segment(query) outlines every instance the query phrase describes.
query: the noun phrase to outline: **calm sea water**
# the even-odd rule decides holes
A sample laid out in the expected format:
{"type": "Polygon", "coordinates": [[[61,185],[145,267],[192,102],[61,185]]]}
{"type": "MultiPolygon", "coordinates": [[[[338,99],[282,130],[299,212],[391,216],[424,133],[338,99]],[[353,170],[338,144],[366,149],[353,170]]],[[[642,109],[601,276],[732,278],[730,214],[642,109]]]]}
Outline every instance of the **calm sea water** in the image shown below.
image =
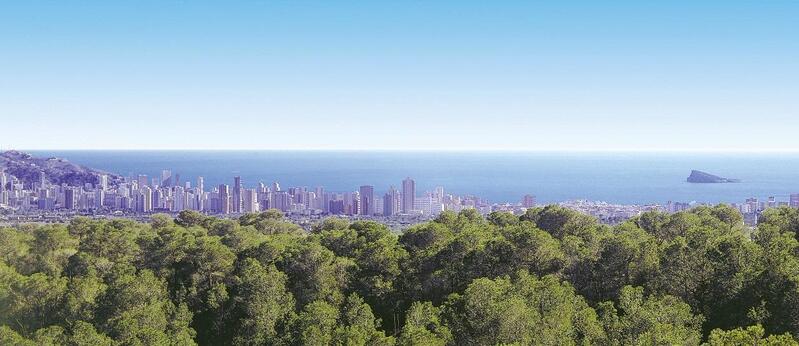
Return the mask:
{"type": "Polygon", "coordinates": [[[524,194],[535,194],[540,202],[555,202],[574,199],[600,200],[617,203],[664,203],[668,201],[696,202],[742,202],[745,198],[774,196],[786,202],[790,193],[799,193],[799,154],[631,153],[427,152],[335,151],[33,151],[33,155],[62,157],[80,164],[128,176],[142,174],[158,178],[163,168],[181,174],[181,181],[191,181],[193,186],[197,176],[204,176],[206,187],[223,183],[232,184],[233,176],[240,175],[246,186],[254,187],[258,182],[270,183],[277,180],[283,187],[298,186],[322,186],[329,191],[355,191],[361,185],[374,185],[376,192],[382,193],[392,185],[400,188],[402,179],[409,176],[417,181],[417,191],[422,192],[443,185],[448,193],[477,195],[494,202],[519,201],[524,194]],[[725,177],[743,179],[741,184],[689,184],[684,181],[693,168],[725,177]]]}

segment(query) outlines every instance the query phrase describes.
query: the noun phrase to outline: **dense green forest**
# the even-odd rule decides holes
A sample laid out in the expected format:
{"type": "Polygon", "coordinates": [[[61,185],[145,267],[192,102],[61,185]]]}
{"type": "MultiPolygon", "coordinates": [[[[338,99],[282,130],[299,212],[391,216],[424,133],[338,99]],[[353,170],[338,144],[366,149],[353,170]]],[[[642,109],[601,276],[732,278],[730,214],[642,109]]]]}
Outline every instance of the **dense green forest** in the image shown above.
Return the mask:
{"type": "Polygon", "coordinates": [[[738,212],[726,206],[704,207],[674,214],[651,212],[613,227],[599,224],[589,216],[555,206],[528,210],[523,216],[495,212],[484,218],[473,210],[445,212],[434,221],[412,227],[399,236],[377,222],[326,219],[309,233],[286,221],[278,211],[246,215],[237,220],[215,218],[185,211],[175,219],[157,214],[149,224],[123,220],[93,220],[79,218],[62,225],[28,225],[0,229],[0,344],[7,345],[491,345],[495,344],[542,345],[793,345],[799,334],[799,211],[786,208],[767,210],[754,231],[745,227],[738,212]]]}

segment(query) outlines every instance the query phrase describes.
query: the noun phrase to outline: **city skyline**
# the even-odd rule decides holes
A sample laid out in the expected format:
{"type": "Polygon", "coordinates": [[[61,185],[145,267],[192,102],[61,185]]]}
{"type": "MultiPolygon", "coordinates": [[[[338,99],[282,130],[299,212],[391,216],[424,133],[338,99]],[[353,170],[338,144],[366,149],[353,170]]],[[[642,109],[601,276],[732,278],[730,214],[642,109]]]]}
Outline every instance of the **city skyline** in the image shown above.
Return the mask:
{"type": "Polygon", "coordinates": [[[245,0],[29,1],[0,1],[0,345],[639,345],[799,345],[799,0],[543,1],[412,0],[408,1],[245,0]]]}
{"type": "MultiPolygon", "coordinates": [[[[460,196],[446,193],[443,186],[438,186],[418,197],[415,180],[409,177],[404,178],[398,191],[393,185],[389,186],[382,198],[375,194],[375,185],[362,185],[353,191],[328,191],[323,187],[291,186],[284,190],[277,181],[267,184],[260,180],[254,188],[248,188],[239,175],[232,177],[232,186],[223,182],[207,192],[204,188],[204,176],[197,176],[194,188],[189,180],[181,182],[180,173],[167,169],[162,170],[159,178],[150,178],[145,174],[125,177],[113,186],[109,185],[109,176],[105,174],[95,175],[96,182],[79,186],[51,184],[41,173],[37,182],[27,184],[0,169],[0,208],[10,208],[12,216],[21,217],[72,217],[77,211],[95,216],[111,216],[121,212],[128,217],[148,217],[156,213],[178,213],[184,211],[196,211],[211,215],[232,216],[261,212],[272,209],[282,212],[307,226],[312,219],[333,216],[380,218],[385,222],[397,222],[399,228],[435,218],[442,212],[474,209],[483,215],[498,212],[524,213],[528,209],[539,206],[535,195],[525,193],[518,202],[492,202],[475,195],[460,196]]],[[[691,202],[668,201],[664,204],[654,203],[639,205],[612,204],[602,201],[570,200],[543,205],[559,205],[590,215],[605,223],[619,223],[648,211],[679,212],[711,204],[691,202]]],[[[746,224],[755,226],[762,212],[772,208],[782,207],[799,208],[799,193],[790,193],[787,200],[779,200],[773,195],[763,200],[751,196],[741,203],[720,203],[731,206],[740,212],[746,224]]]]}
{"type": "Polygon", "coordinates": [[[105,3],[10,2],[0,5],[3,81],[0,85],[0,147],[7,149],[161,149],[510,150],[799,151],[794,132],[799,124],[795,95],[799,92],[799,26],[794,19],[799,6],[795,1],[750,2],[746,1],[644,3],[629,1],[606,3],[575,1],[563,3],[508,2],[499,6],[470,2],[335,4],[315,1],[286,3],[145,1],[134,3],[105,3]],[[175,136],[179,130],[192,136],[175,136]]]}

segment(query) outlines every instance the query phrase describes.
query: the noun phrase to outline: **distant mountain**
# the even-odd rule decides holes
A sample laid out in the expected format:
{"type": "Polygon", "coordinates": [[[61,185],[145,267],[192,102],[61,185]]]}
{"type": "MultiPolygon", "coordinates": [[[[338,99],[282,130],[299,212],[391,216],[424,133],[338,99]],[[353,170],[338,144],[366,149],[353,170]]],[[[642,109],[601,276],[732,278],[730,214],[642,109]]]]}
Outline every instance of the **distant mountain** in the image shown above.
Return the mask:
{"type": "Polygon", "coordinates": [[[121,176],[75,164],[61,158],[49,157],[51,158],[38,158],[23,152],[11,150],[11,151],[0,152],[0,169],[22,181],[25,186],[32,186],[33,182],[39,182],[43,174],[46,180],[53,184],[59,185],[64,184],[71,186],[82,186],[87,183],[96,184],[99,182],[99,176],[104,174],[108,176],[109,184],[114,184],[121,181],[121,176]]]}
{"type": "Polygon", "coordinates": [[[696,170],[692,170],[688,178],[687,177],[687,182],[692,183],[737,183],[741,181],[738,179],[734,179],[721,177],[714,175],[701,171],[696,170]]]}

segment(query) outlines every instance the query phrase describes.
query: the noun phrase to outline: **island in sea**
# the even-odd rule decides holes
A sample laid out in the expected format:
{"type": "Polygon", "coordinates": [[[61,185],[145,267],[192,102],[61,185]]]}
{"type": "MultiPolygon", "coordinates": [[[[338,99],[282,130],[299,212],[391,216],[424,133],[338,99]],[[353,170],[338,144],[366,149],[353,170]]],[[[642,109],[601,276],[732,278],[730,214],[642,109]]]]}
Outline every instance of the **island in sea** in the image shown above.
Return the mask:
{"type": "Polygon", "coordinates": [[[692,170],[689,176],[686,181],[690,183],[738,183],[741,181],[738,179],[726,178],[707,173],[702,171],[696,170],[692,170]]]}

